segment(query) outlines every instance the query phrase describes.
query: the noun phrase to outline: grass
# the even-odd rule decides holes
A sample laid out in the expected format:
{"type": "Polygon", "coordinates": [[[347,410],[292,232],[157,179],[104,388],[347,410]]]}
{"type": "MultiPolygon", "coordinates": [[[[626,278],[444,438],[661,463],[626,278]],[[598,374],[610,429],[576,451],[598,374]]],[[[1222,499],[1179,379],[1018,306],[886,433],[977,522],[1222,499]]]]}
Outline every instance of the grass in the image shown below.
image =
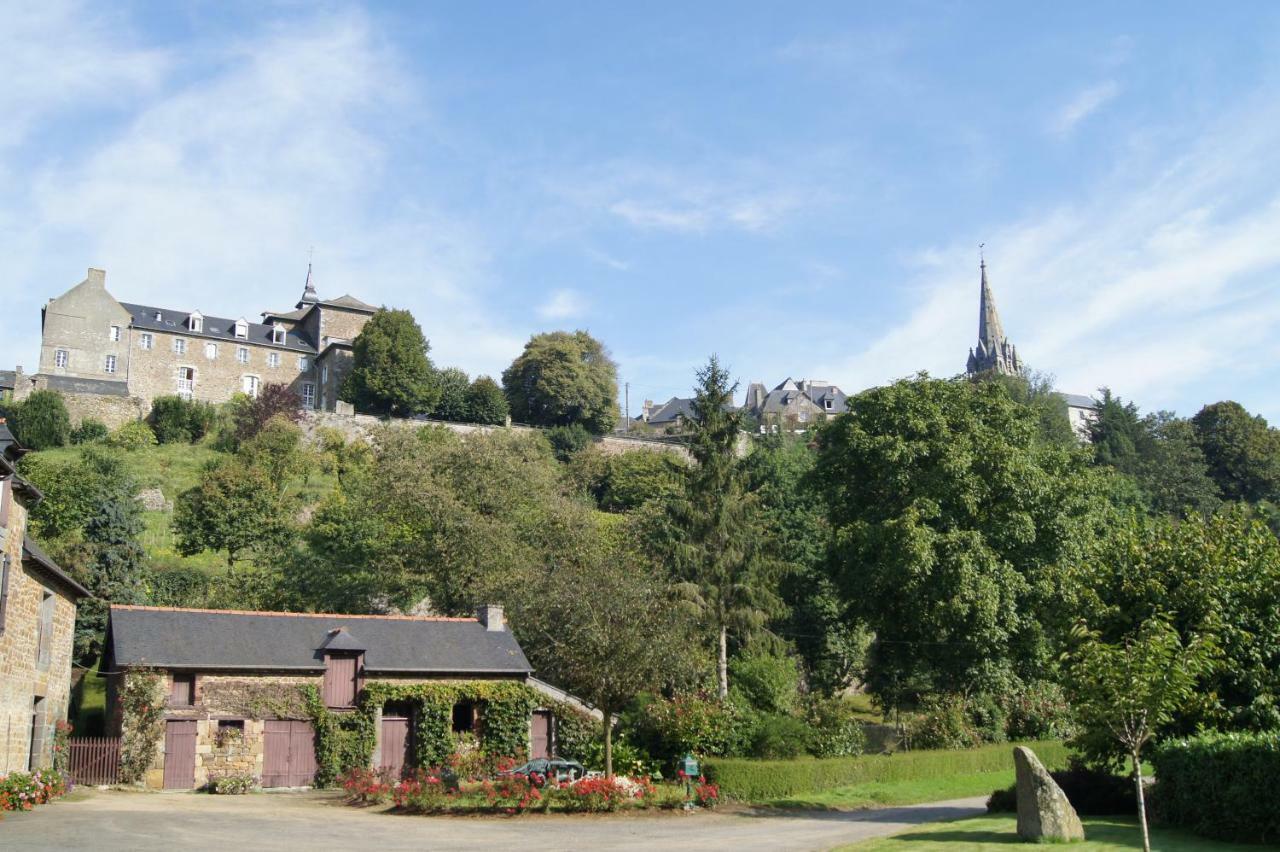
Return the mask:
{"type": "Polygon", "coordinates": [[[858,810],[883,806],[901,805],[989,795],[993,790],[1010,786],[1014,781],[1014,771],[1000,770],[938,777],[892,781],[876,781],[838,787],[828,790],[770,800],[758,803],[769,807],[820,810],[858,810]]]}
{"type": "Polygon", "coordinates": [[[876,708],[870,695],[865,693],[855,693],[845,697],[844,703],[854,709],[856,717],[861,721],[876,724],[882,724],[884,720],[883,714],[876,708]]]}
{"type": "MultiPolygon", "coordinates": [[[[1025,843],[1016,835],[1016,818],[1012,815],[996,815],[927,825],[898,834],[846,846],[840,849],[862,852],[946,852],[952,850],[970,852],[1007,849],[1011,845],[1025,843]]],[[[1087,840],[1068,845],[1073,852],[1109,852],[1142,848],[1141,837],[1136,818],[1108,817],[1087,817],[1082,819],[1087,840]]],[[[1198,837],[1179,830],[1155,827],[1151,831],[1152,849],[1161,852],[1255,852],[1263,847],[1225,843],[1198,837]]]]}
{"type": "Polygon", "coordinates": [[[106,683],[104,678],[98,677],[98,663],[95,662],[92,670],[84,673],[72,696],[72,710],[70,718],[74,727],[74,736],[89,736],[100,735],[105,718],[106,700],[106,683]]]}

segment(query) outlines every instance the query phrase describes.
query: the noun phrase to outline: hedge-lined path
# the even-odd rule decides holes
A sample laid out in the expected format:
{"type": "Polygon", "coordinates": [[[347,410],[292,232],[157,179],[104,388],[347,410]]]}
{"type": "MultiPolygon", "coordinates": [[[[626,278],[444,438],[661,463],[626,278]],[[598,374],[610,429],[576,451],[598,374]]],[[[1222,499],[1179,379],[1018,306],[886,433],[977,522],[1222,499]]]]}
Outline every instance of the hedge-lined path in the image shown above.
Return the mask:
{"type": "Polygon", "coordinates": [[[761,810],[690,814],[534,815],[519,817],[424,817],[393,815],[347,807],[332,793],[278,793],[223,797],[204,794],[82,791],[71,801],[54,802],[28,813],[8,814],[0,824],[0,847],[29,850],[171,850],[180,848],[246,850],[314,850],[503,849],[639,849],[684,848],[736,850],[816,850],[890,834],[925,822],[956,819],[984,812],[984,799],[976,798],[859,812],[805,812],[761,810]]]}

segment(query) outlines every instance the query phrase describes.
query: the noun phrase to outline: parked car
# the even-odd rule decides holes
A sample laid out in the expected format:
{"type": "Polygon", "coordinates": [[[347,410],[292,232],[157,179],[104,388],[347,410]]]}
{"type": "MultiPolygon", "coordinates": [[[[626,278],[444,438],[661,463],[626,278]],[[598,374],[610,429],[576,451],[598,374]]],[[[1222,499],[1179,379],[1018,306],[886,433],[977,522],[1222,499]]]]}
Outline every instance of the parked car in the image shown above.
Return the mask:
{"type": "Polygon", "coordinates": [[[572,781],[584,777],[586,773],[585,768],[579,763],[571,760],[538,758],[500,774],[504,776],[529,776],[536,773],[548,778],[554,778],[559,781],[572,781]]]}

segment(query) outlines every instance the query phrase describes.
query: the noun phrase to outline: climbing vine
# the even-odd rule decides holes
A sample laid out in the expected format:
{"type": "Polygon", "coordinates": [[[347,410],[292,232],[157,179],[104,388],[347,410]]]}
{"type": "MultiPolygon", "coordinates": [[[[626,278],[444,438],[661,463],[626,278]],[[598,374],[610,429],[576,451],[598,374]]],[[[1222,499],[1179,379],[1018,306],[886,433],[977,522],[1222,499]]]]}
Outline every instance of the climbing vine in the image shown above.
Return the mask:
{"type": "Polygon", "coordinates": [[[164,711],[163,677],[153,670],[137,669],[125,674],[122,692],[123,724],[119,775],[122,783],[131,784],[142,780],[156,756],[156,744],[164,735],[164,711]]]}

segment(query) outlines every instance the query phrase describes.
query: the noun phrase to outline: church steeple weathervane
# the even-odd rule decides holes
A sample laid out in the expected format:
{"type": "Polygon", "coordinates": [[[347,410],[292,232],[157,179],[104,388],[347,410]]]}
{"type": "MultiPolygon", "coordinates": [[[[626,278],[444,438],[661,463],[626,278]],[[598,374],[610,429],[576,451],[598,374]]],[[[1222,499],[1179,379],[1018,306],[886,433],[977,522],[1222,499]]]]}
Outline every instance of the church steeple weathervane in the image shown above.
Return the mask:
{"type": "Polygon", "coordinates": [[[990,371],[1008,375],[1022,375],[1023,367],[1015,348],[1005,336],[988,279],[984,253],[984,244],[980,244],[980,293],[978,342],[977,347],[970,349],[965,371],[971,376],[990,371]]]}

